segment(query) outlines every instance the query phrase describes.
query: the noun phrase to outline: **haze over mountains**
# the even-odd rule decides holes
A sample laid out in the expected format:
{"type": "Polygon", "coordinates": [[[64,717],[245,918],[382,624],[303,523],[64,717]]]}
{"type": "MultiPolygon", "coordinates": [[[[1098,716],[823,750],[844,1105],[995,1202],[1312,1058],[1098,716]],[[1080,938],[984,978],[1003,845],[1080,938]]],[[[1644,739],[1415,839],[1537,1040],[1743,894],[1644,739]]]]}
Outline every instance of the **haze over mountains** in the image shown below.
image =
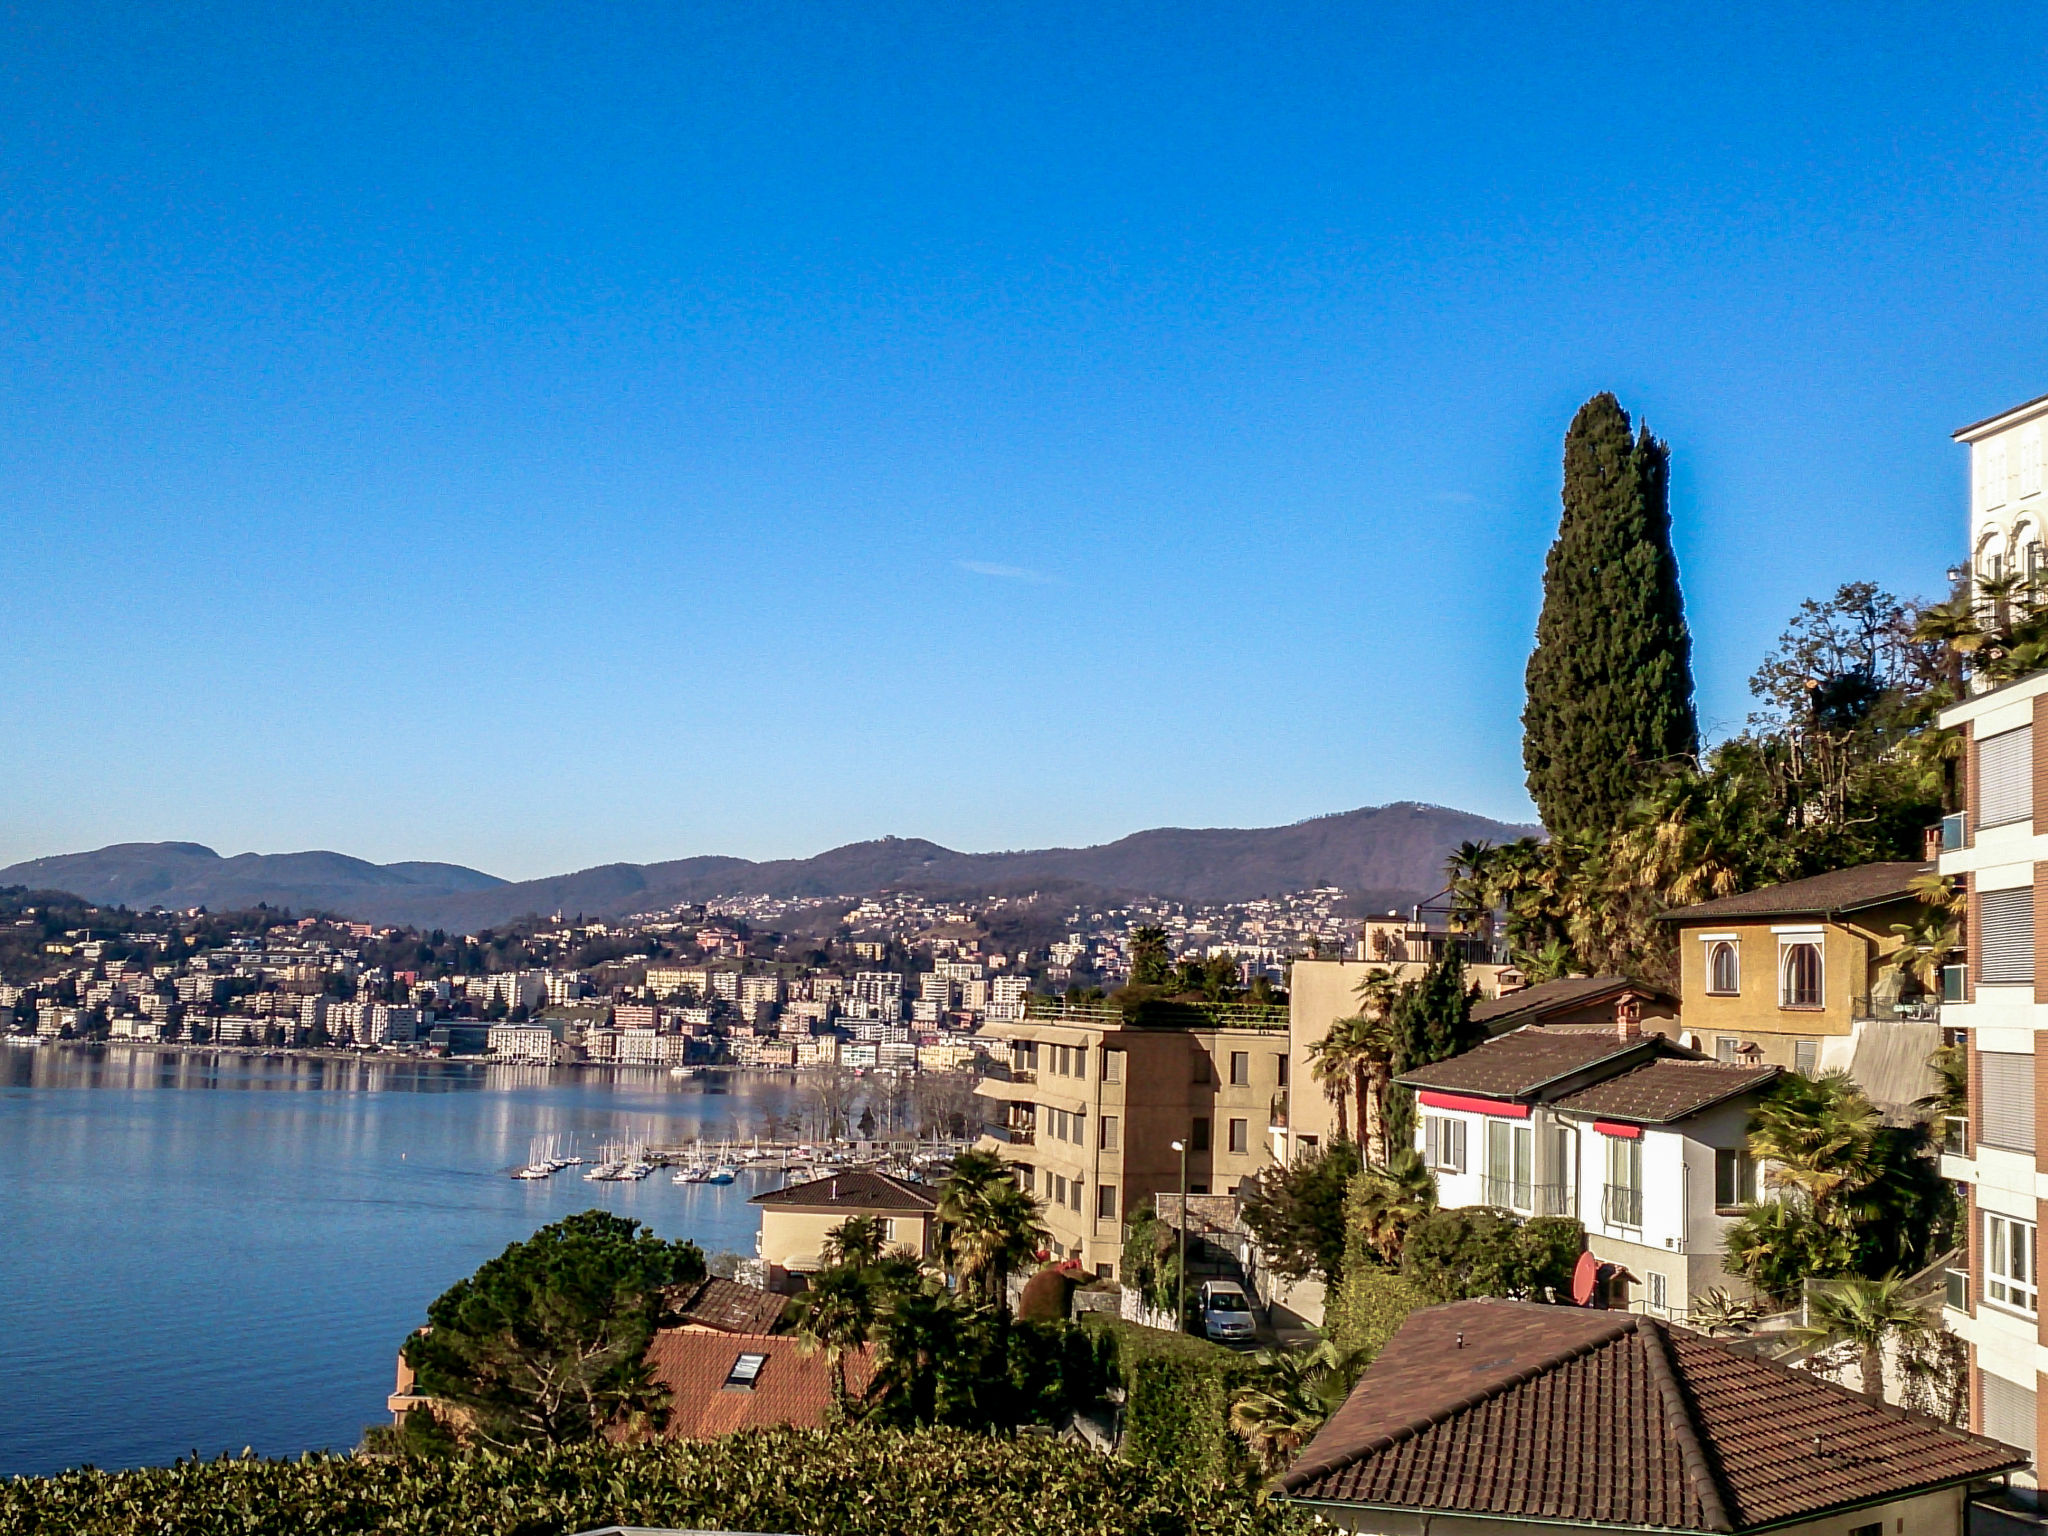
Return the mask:
{"type": "Polygon", "coordinates": [[[1401,906],[1439,890],[1447,854],[1464,840],[1506,841],[1538,831],[1453,809],[1402,801],[1260,830],[1157,828],[1091,847],[970,854],[920,839],[889,838],[846,845],[809,858],[761,862],[711,855],[647,864],[616,863],[546,878],[513,883],[463,866],[421,861],[379,865],[333,852],[222,856],[194,842],[133,843],[27,861],[0,870],[0,885],[69,891],[96,903],[225,910],[262,904],[371,921],[470,931],[556,910],[605,918],[724,896],[826,897],[867,895],[889,889],[995,895],[1032,889],[1071,888],[1076,896],[1147,895],[1192,901],[1235,901],[1332,884],[1377,906],[1401,906]]]}

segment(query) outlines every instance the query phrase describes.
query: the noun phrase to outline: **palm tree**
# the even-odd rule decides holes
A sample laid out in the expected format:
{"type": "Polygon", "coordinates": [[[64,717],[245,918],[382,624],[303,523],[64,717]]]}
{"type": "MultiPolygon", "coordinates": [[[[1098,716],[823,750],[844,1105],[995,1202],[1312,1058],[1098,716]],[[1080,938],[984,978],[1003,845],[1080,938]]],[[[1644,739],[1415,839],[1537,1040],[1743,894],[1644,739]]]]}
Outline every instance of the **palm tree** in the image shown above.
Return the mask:
{"type": "Polygon", "coordinates": [[[1262,1351],[1255,1357],[1253,1374],[1230,1404],[1230,1426],[1248,1441],[1268,1476],[1279,1473],[1347,1398],[1367,1362],[1363,1351],[1340,1352],[1327,1336],[1305,1351],[1262,1351]]]}
{"type": "Polygon", "coordinates": [[[1884,1353],[1887,1342],[1916,1343],[1931,1331],[1925,1313],[1907,1295],[1905,1281],[1897,1276],[1880,1279],[1849,1279],[1809,1297],[1809,1322],[1794,1332],[1801,1342],[1816,1350],[1847,1344],[1854,1347],[1860,1356],[1863,1393],[1882,1400],[1884,1353]]]}
{"type": "Polygon", "coordinates": [[[1483,931],[1489,926],[1494,903],[1495,863],[1499,851],[1491,842],[1468,840],[1460,843],[1447,860],[1446,875],[1452,901],[1451,920],[1470,931],[1483,931]]]}
{"type": "Polygon", "coordinates": [[[1571,974],[1575,961],[1570,949],[1558,939],[1550,938],[1536,951],[1516,951],[1513,955],[1514,962],[1526,981],[1532,985],[1561,979],[1571,974]]]}
{"type": "Polygon", "coordinates": [[[1345,1216],[1348,1225],[1358,1230],[1383,1263],[1398,1264],[1406,1234],[1413,1225],[1437,1207],[1436,1184],[1418,1152],[1406,1147],[1395,1150],[1384,1165],[1366,1167],[1354,1178],[1347,1194],[1345,1216]]]}
{"type": "Polygon", "coordinates": [[[933,1423],[937,1414],[939,1378],[943,1366],[953,1355],[958,1342],[960,1313],[953,1302],[918,1288],[900,1295],[878,1320],[873,1334],[879,1350],[870,1394],[877,1408],[891,1422],[914,1425],[933,1423]]]}
{"type": "Polygon", "coordinates": [[[1001,1307],[1005,1302],[1005,1282],[1009,1274],[1032,1259],[1051,1239],[1039,1219],[1039,1204],[1017,1186],[1006,1164],[993,1153],[970,1151],[960,1155],[941,1185],[937,1210],[939,1254],[964,1287],[978,1292],[984,1302],[1001,1307]]]}
{"type": "Polygon", "coordinates": [[[1322,1039],[1313,1043],[1307,1051],[1312,1074],[1336,1109],[1336,1140],[1350,1140],[1346,1101],[1355,1077],[1354,1054],[1358,1046],[1352,1035],[1353,1028],[1363,1023],[1362,1018],[1352,1017],[1334,1021],[1322,1039]]]}
{"type": "Polygon", "coordinates": [[[857,1268],[866,1268],[879,1263],[885,1246],[884,1230],[880,1218],[864,1215],[853,1215],[827,1231],[820,1255],[828,1266],[851,1266],[857,1268]]]}
{"type": "Polygon", "coordinates": [[[792,1306],[793,1326],[799,1350],[807,1355],[823,1348],[829,1365],[835,1415],[842,1418],[847,1414],[849,1393],[844,1364],[845,1355],[866,1345],[877,1320],[877,1296],[868,1276],[856,1268],[840,1267],[821,1271],[814,1279],[811,1288],[796,1298],[792,1306]]]}
{"type": "Polygon", "coordinates": [[[1901,940],[1900,946],[1885,961],[1886,971],[1904,975],[1916,982],[1923,992],[1932,993],[1939,991],[1941,971],[1961,943],[1961,927],[1941,913],[1929,912],[1912,921],[1891,925],[1891,932],[1901,940]]]}
{"type": "Polygon", "coordinates": [[[1879,1112],[1839,1068],[1811,1080],[1795,1076],[1781,1077],[1755,1112],[1750,1129],[1750,1152],[1766,1166],[1766,1182],[1800,1195],[1818,1218],[1831,1219],[1838,1203],[1867,1184],[1875,1172],[1876,1137],[1883,1121],[1879,1112]]]}

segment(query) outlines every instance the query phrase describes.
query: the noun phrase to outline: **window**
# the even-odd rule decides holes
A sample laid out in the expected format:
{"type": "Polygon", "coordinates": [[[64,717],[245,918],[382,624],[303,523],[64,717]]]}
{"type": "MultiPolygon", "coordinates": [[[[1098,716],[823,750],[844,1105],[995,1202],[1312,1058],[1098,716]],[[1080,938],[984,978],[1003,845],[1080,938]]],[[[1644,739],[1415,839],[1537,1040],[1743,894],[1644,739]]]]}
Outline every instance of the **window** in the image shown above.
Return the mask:
{"type": "Polygon", "coordinates": [[[1290,1057],[1283,1053],[1276,1053],[1274,1057],[1276,1082],[1279,1087],[1284,1089],[1290,1086],[1290,1057]]]}
{"type": "Polygon", "coordinates": [[[1228,1123],[1228,1148],[1231,1153],[1242,1155],[1249,1152],[1249,1120],[1241,1118],[1231,1118],[1228,1123]]]}
{"type": "Polygon", "coordinates": [[[1098,1220],[1115,1220],[1118,1214],[1116,1186],[1109,1184],[1098,1184],[1096,1192],[1096,1216],[1098,1220]]]}
{"type": "Polygon", "coordinates": [[[1233,1050],[1230,1054],[1230,1082],[1232,1086],[1245,1086],[1249,1084],[1249,1052],[1233,1050]]]}
{"type": "Polygon", "coordinates": [[[746,1352],[738,1355],[723,1383],[726,1389],[753,1390],[768,1358],[765,1353],[746,1352]]]}
{"type": "Polygon", "coordinates": [[[1987,509],[2004,505],[2008,496],[2007,473],[2007,451],[2004,442],[1993,442],[1979,447],[1981,468],[1980,481],[1981,506],[1987,509]]]}
{"type": "Polygon", "coordinates": [[[1094,1267],[1097,1278],[1105,1280],[1113,1280],[1115,1276],[1114,1265],[1109,1262],[1100,1262],[1094,1267]]]}
{"type": "Polygon", "coordinates": [[[1648,1306],[1653,1310],[1669,1313],[1668,1277],[1665,1273],[1656,1271],[1646,1271],[1646,1277],[1648,1306]]]}
{"type": "Polygon", "coordinates": [[[2023,428],[2018,435],[2018,492],[2021,497],[2036,495],[2042,490],[2042,430],[2039,422],[2023,428]]]}
{"type": "Polygon", "coordinates": [[[1737,1060],[1740,1043],[1738,1037],[1716,1037],[1715,1056],[1718,1061],[1733,1062],[1737,1060]]]}
{"type": "Polygon", "coordinates": [[[1085,1145],[1085,1114],[1074,1114],[1069,1117],[1071,1134],[1068,1139],[1076,1145],[1085,1145]]]}
{"type": "Polygon", "coordinates": [[[1780,967],[1781,976],[1780,1007],[1794,1009],[1821,1008],[1823,996],[1823,972],[1820,946],[1815,940],[1784,943],[1781,954],[1780,967]]]}
{"type": "Polygon", "coordinates": [[[1984,1215],[1984,1253],[1983,1276],[1984,1296],[1992,1302],[2031,1314],[2037,1310],[2036,1225],[1987,1211],[1984,1215]]]}
{"type": "Polygon", "coordinates": [[[1739,991],[1739,953],[1735,942],[1723,940],[1711,943],[1708,947],[1708,978],[1707,991],[1712,995],[1737,995],[1739,991]]]}
{"type": "Polygon", "coordinates": [[[1982,892],[1978,898],[1980,983],[1996,985],[2027,984],[2034,981],[2034,896],[2032,886],[1982,892]]]}
{"type": "Polygon", "coordinates": [[[1119,1151],[1119,1121],[1117,1116],[1111,1115],[1098,1115],[1099,1143],[1099,1150],[1108,1151],[1119,1151]]]}
{"type": "Polygon", "coordinates": [[[1063,1206],[1067,1204],[1068,1194],[1068,1180],[1062,1175],[1055,1175],[1053,1179],[1053,1203],[1063,1206]]]}
{"type": "Polygon", "coordinates": [[[1120,1083],[1123,1079],[1123,1071],[1124,1051],[1104,1048],[1102,1055],[1101,1080],[1106,1083],[1120,1083]]]}
{"type": "Polygon", "coordinates": [[[2024,726],[1984,738],[1977,743],[1976,804],[1976,826],[1984,828],[2026,820],[2032,815],[2032,726],[2024,726]]]}
{"type": "Polygon", "coordinates": [[[1207,1117],[1197,1116],[1192,1119],[1189,1147],[1190,1151],[1204,1153],[1210,1151],[1210,1122],[1207,1117]]]}
{"type": "Polygon", "coordinates": [[[1028,1193],[1035,1193],[1035,1168],[1028,1164],[1017,1164],[1015,1168],[1022,1188],[1028,1193]]]}
{"type": "Polygon", "coordinates": [[[1489,1118],[1486,1122],[1486,1167],[1482,1198],[1485,1205],[1521,1210],[1532,1208],[1532,1164],[1533,1134],[1530,1126],[1489,1118]]]}
{"type": "Polygon", "coordinates": [[[1846,1536],[1883,1536],[1884,1524],[1882,1520],[1850,1528],[1846,1536]]]}
{"type": "Polygon", "coordinates": [[[2034,1390],[2011,1382],[1989,1371],[1980,1371],[1979,1376],[1982,1419],[1980,1431],[1986,1435],[2033,1452],[2037,1444],[2036,1417],[2036,1394],[2034,1390]]]}
{"type": "Polygon", "coordinates": [[[1608,1225],[1640,1229],[1643,1217],[1641,1138],[1608,1137],[1607,1142],[1607,1178],[1603,1216],[1608,1225]]]}
{"type": "Polygon", "coordinates": [[[1466,1172],[1467,1138],[1467,1124],[1462,1118],[1424,1114],[1423,1119],[1423,1140],[1426,1166],[1434,1170],[1461,1174],[1466,1172]]]}
{"type": "Polygon", "coordinates": [[[1077,1179],[1071,1182],[1069,1189],[1069,1207],[1076,1212],[1080,1212],[1083,1208],[1083,1182],[1077,1179]]]}
{"type": "Polygon", "coordinates": [[[1076,1046],[1070,1049],[1071,1076],[1085,1080],[1088,1053],[1085,1047],[1076,1046]]]}
{"type": "Polygon", "coordinates": [[[895,1218],[884,1217],[879,1219],[880,1234],[884,1245],[895,1242],[897,1237],[895,1218]]]}
{"type": "Polygon", "coordinates": [[[2035,1059],[2031,1054],[1983,1051],[1977,1054],[1978,1077],[1976,1098],[1979,1121],[1976,1138],[1980,1144],[2012,1151],[2033,1152],[2036,1146],[2035,1125],[2035,1059]]]}
{"type": "Polygon", "coordinates": [[[1819,1042],[1812,1040],[1798,1040],[1794,1046],[1794,1069],[1799,1075],[1811,1078],[1816,1075],[1819,1042]]]}
{"type": "Polygon", "coordinates": [[[1743,1150],[1720,1149],[1715,1152],[1715,1202],[1717,1209],[1725,1211],[1756,1202],[1757,1196],[1756,1165],[1752,1155],[1743,1150]]]}

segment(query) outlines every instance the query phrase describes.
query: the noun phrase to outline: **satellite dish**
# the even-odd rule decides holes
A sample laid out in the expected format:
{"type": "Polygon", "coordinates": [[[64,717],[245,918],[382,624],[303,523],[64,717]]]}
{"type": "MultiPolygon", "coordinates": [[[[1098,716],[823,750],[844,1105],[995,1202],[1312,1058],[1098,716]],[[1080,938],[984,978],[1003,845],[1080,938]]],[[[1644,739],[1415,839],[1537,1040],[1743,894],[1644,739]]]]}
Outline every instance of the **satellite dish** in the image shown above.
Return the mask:
{"type": "Polygon", "coordinates": [[[1591,1305],[1598,1287],[1600,1264],[1589,1250],[1581,1254],[1575,1267],[1571,1287],[1573,1304],[1583,1307],[1591,1305]]]}

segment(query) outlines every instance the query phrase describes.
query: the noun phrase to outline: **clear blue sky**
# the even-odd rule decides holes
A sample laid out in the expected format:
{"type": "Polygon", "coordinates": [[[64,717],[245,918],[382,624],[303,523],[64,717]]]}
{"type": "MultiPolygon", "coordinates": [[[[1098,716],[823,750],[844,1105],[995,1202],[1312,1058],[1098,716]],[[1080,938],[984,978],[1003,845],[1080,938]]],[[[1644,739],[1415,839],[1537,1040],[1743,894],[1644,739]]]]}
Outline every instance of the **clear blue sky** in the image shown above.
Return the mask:
{"type": "Polygon", "coordinates": [[[1566,421],[1604,387],[1674,444],[1676,519],[1704,721],[1725,732],[1747,713],[1744,679],[1800,599],[1858,576],[1928,593],[1962,544],[1964,473],[1953,427],[2048,389],[2044,35],[2033,7],[1020,5],[101,5],[15,5],[0,24],[0,861],[136,838],[458,860],[511,876],[709,851],[776,857],[892,832],[974,849],[1098,841],[1150,824],[1258,825],[1405,797],[1524,817],[1517,718],[1566,421]]]}

